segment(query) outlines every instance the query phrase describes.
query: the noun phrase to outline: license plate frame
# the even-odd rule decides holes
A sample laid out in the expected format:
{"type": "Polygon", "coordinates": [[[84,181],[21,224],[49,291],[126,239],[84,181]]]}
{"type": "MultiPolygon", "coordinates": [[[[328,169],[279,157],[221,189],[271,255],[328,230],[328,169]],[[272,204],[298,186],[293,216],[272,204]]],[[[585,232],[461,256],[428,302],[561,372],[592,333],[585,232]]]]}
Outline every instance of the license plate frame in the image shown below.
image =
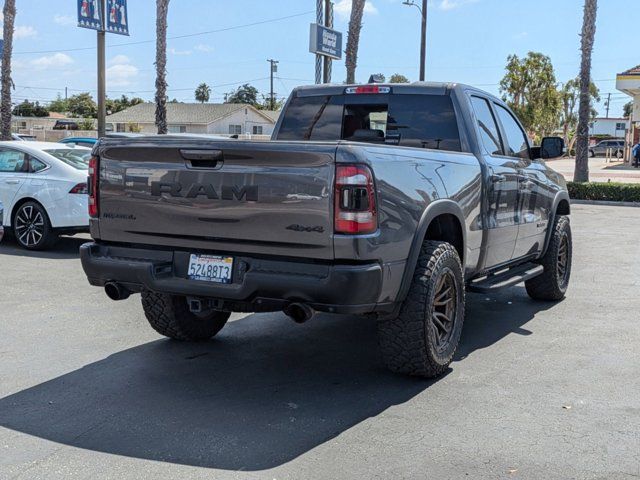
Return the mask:
{"type": "Polygon", "coordinates": [[[187,276],[189,280],[204,281],[212,283],[229,284],[233,282],[233,270],[234,258],[230,256],[202,254],[190,254],[187,269],[187,276]]]}

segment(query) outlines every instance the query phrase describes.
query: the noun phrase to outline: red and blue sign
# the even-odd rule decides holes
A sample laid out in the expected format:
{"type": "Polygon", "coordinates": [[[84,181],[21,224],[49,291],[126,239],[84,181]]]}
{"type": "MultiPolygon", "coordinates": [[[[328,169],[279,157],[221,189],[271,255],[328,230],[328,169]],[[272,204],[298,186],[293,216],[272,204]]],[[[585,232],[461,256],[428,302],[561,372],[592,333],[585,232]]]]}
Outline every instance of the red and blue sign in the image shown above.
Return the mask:
{"type": "Polygon", "coordinates": [[[100,7],[100,0],[78,0],[77,4],[78,6],[78,26],[81,27],[102,31],[103,27],[102,9],[100,7]]]}
{"type": "Polygon", "coordinates": [[[129,35],[128,26],[127,0],[106,0],[106,31],[113,33],[124,35],[129,35]]]}

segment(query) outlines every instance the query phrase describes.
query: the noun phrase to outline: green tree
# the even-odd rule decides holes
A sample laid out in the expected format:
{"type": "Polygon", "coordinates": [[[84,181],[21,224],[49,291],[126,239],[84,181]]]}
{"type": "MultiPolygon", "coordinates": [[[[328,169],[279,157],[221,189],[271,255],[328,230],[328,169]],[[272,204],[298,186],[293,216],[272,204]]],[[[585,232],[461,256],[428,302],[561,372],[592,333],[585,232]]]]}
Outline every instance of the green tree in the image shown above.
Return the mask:
{"type": "Polygon", "coordinates": [[[352,5],[349,24],[348,27],[348,34],[345,55],[345,63],[347,74],[346,83],[351,84],[355,83],[355,73],[357,65],[357,60],[360,36],[362,25],[362,21],[366,0],[352,0],[352,5]]]}
{"type": "Polygon", "coordinates": [[[235,103],[248,104],[253,106],[259,108],[258,94],[258,90],[254,87],[249,84],[244,84],[239,87],[234,91],[230,92],[225,95],[225,103],[235,103]]]}
{"type": "Polygon", "coordinates": [[[549,57],[537,52],[529,52],[527,56],[521,59],[516,55],[510,55],[507,60],[506,73],[500,83],[500,90],[504,100],[518,116],[530,134],[538,140],[542,137],[548,135],[557,127],[561,110],[560,96],[557,90],[554,70],[549,57]]]}
{"type": "Polygon", "coordinates": [[[89,118],[87,118],[78,122],[78,129],[81,130],[94,130],[96,129],[94,120],[89,118]]]}
{"type": "Polygon", "coordinates": [[[206,83],[202,83],[196,88],[195,93],[195,98],[198,102],[203,103],[208,102],[210,98],[211,90],[211,89],[206,83]]]}
{"type": "Polygon", "coordinates": [[[11,88],[13,84],[11,73],[12,68],[11,64],[14,27],[16,12],[15,0],[5,0],[3,11],[3,46],[1,72],[0,117],[0,135],[2,140],[11,140],[11,119],[12,115],[11,88]]]}
{"type": "Polygon", "coordinates": [[[169,0],[156,0],[156,83],[155,81],[156,88],[155,101],[156,105],[155,122],[158,130],[158,134],[167,134],[168,131],[166,106],[167,100],[166,92],[167,88],[166,75],[166,55],[167,49],[166,45],[167,29],[167,18],[168,14],[169,0]]]}
{"type": "Polygon", "coordinates": [[[106,108],[109,113],[116,113],[137,104],[145,102],[144,100],[138,97],[134,97],[130,99],[125,95],[123,95],[119,98],[113,99],[106,98],[106,108]]]}
{"type": "Polygon", "coordinates": [[[591,60],[594,42],[596,26],[597,4],[597,0],[585,0],[583,14],[583,23],[581,35],[581,62],[579,78],[580,78],[580,92],[578,118],[576,153],[576,161],[574,173],[574,181],[579,182],[589,182],[588,158],[589,150],[589,121],[591,102],[589,89],[591,82],[591,60]]]}
{"type": "Polygon", "coordinates": [[[48,108],[50,112],[65,113],[69,112],[69,103],[67,99],[63,99],[59,93],[56,99],[50,102],[48,108]]]}
{"type": "Polygon", "coordinates": [[[97,105],[89,92],[83,92],[68,98],[68,113],[74,117],[93,118],[97,118],[97,105]]]}
{"type": "Polygon", "coordinates": [[[41,105],[36,101],[35,103],[25,100],[22,103],[17,105],[13,110],[13,115],[27,117],[45,117],[49,115],[49,111],[41,105]]]}
{"type": "MultiPolygon", "coordinates": [[[[271,102],[271,97],[267,95],[262,95],[262,101],[256,107],[262,110],[271,110],[272,107],[271,102]]],[[[283,98],[278,99],[276,96],[274,99],[273,110],[278,111],[282,109],[286,100],[283,98]]]]}
{"type": "Polygon", "coordinates": [[[633,110],[633,101],[628,101],[623,107],[623,117],[625,118],[629,118],[632,116],[633,110]]]}
{"type": "MultiPolygon", "coordinates": [[[[580,89],[579,88],[579,78],[568,80],[559,90],[560,99],[562,106],[560,120],[563,130],[563,136],[566,145],[569,145],[570,138],[576,127],[578,119],[577,113],[575,108],[578,102],[580,89]]],[[[595,103],[600,101],[599,88],[592,82],[590,86],[591,104],[591,117],[592,121],[597,115],[597,112],[593,106],[595,103]]]]}
{"type": "Polygon", "coordinates": [[[410,83],[409,79],[405,76],[401,74],[396,73],[390,76],[389,83],[410,83]]]}

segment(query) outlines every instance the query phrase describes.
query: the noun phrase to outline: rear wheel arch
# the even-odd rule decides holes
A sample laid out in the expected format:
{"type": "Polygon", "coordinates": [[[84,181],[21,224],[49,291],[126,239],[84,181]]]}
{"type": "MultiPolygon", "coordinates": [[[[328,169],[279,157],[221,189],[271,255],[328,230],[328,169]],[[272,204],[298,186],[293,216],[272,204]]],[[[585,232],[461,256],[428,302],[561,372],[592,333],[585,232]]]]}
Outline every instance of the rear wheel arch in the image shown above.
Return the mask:
{"type": "Polygon", "coordinates": [[[25,197],[16,201],[12,208],[11,215],[9,216],[9,220],[11,223],[11,227],[15,226],[14,225],[14,218],[20,207],[26,203],[31,202],[38,204],[47,213],[47,217],[49,215],[45,206],[40,202],[34,198],[30,197],[25,197]]]}
{"type": "Polygon", "coordinates": [[[466,254],[466,232],[464,216],[462,210],[458,204],[448,199],[434,201],[426,208],[421,217],[408,256],[402,281],[396,301],[403,301],[408,292],[422,246],[425,241],[440,241],[449,243],[454,246],[460,258],[464,270],[466,254]]]}

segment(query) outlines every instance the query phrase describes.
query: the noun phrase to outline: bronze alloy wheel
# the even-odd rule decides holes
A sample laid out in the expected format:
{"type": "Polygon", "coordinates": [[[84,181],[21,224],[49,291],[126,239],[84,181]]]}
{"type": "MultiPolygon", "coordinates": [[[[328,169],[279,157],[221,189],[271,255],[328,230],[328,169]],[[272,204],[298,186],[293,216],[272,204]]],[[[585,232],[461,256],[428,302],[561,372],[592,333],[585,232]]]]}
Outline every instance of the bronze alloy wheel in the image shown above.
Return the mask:
{"type": "Polygon", "coordinates": [[[434,329],[435,337],[435,346],[438,351],[444,350],[447,346],[451,338],[456,317],[457,301],[457,294],[455,278],[453,272],[447,268],[443,272],[436,286],[431,318],[431,322],[434,329]]]}
{"type": "Polygon", "coordinates": [[[568,266],[569,264],[569,242],[567,234],[563,232],[558,250],[557,269],[557,276],[559,285],[564,285],[566,281],[569,270],[568,266]]]}

